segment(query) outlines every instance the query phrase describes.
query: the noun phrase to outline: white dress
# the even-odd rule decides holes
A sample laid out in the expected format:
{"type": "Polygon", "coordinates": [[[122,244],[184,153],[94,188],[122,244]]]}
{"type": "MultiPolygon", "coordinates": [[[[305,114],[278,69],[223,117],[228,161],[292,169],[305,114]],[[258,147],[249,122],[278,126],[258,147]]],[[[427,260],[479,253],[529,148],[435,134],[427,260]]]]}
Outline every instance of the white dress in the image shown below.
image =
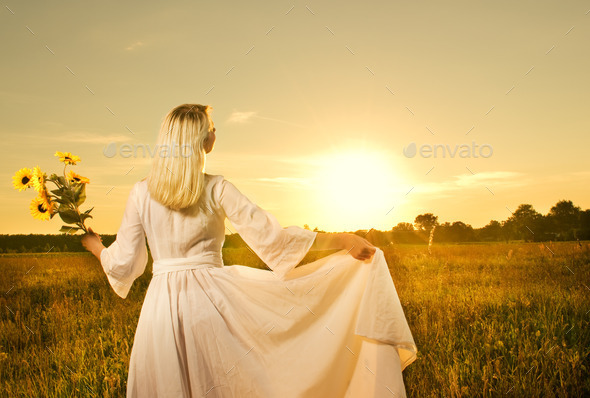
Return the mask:
{"type": "Polygon", "coordinates": [[[274,216],[252,202],[221,175],[206,174],[204,194],[209,211],[199,213],[192,209],[173,211],[156,202],[149,194],[145,180],[136,183],[130,193],[116,241],[101,252],[100,260],[112,288],[122,298],[126,297],[134,280],[144,272],[148,257],[145,237],[153,258],[153,274],[142,307],[131,352],[127,385],[127,397],[310,397],[402,397],[406,395],[401,371],[416,359],[417,350],[382,251],[378,249],[370,261],[357,260],[342,250],[308,264],[296,267],[309,250],[317,233],[297,226],[281,227],[274,216]],[[243,265],[223,265],[221,250],[225,237],[224,221],[227,217],[248,246],[273,270],[256,269],[243,265]]]}

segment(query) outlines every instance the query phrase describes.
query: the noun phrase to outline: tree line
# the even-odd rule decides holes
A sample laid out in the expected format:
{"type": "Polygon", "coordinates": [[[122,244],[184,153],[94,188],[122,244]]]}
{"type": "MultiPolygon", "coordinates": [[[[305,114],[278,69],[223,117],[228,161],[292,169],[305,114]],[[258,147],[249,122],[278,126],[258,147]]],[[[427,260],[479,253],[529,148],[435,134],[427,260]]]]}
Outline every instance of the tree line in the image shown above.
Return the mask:
{"type": "MultiPolygon", "coordinates": [[[[521,240],[526,242],[537,241],[557,241],[590,240],[590,209],[583,210],[570,200],[561,200],[551,207],[548,213],[544,215],[536,211],[531,204],[522,204],[504,221],[492,220],[482,228],[475,228],[461,221],[439,223],[437,216],[432,213],[426,213],[416,216],[413,223],[405,222],[400,222],[389,231],[367,230],[360,230],[353,232],[365,237],[374,244],[379,246],[394,243],[427,243],[432,231],[434,242],[485,242],[521,240]]],[[[323,232],[316,227],[314,231],[323,232]]],[[[307,223],[304,228],[310,229],[307,223]]]]}
{"type": "MultiPolygon", "coordinates": [[[[86,249],[81,245],[81,234],[0,234],[0,254],[21,253],[48,253],[71,252],[86,252],[86,249]]],[[[239,234],[235,233],[225,236],[223,248],[237,248],[246,247],[246,244],[239,234]]],[[[116,234],[100,234],[104,245],[108,247],[116,238],[116,234]]]]}
{"type": "MultiPolygon", "coordinates": [[[[413,244],[428,243],[430,232],[433,232],[433,242],[486,242],[520,240],[529,241],[590,240],[590,209],[582,210],[568,199],[557,202],[545,215],[539,213],[529,204],[522,204],[504,221],[492,220],[483,228],[474,228],[470,225],[460,221],[439,223],[438,217],[431,213],[417,215],[413,223],[401,222],[388,231],[370,230],[358,230],[353,232],[364,237],[376,246],[386,246],[392,243],[409,243],[413,244]]],[[[86,251],[80,243],[80,235],[56,234],[42,234],[14,235],[0,235],[0,253],[25,253],[80,252],[86,251]]],[[[226,235],[223,248],[238,248],[247,246],[238,233],[226,235]]],[[[109,246],[115,239],[117,235],[101,235],[104,246],[109,246]]],[[[325,233],[316,227],[314,231],[325,233]]],[[[304,228],[309,229],[309,225],[305,224],[304,228]]]]}

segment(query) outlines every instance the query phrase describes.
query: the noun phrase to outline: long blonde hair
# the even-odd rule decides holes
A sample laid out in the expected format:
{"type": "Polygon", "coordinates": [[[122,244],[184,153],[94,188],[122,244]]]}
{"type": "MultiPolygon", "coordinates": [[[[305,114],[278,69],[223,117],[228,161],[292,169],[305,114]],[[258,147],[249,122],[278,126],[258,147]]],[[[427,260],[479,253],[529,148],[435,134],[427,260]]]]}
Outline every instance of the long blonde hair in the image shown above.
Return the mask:
{"type": "Polygon", "coordinates": [[[205,155],[204,144],[213,128],[211,116],[212,107],[208,105],[192,104],[184,104],[176,107],[167,114],[162,122],[157,141],[157,152],[153,159],[151,170],[147,178],[148,182],[148,189],[151,196],[160,203],[174,210],[178,210],[189,207],[198,202],[203,190],[205,177],[204,173],[205,155]]]}

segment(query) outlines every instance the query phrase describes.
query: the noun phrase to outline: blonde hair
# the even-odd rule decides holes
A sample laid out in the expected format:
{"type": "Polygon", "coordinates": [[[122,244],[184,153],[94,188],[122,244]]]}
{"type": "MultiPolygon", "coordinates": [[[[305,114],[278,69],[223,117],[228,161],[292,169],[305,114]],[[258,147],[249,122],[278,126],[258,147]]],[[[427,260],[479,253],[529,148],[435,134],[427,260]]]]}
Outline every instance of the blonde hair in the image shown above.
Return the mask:
{"type": "Polygon", "coordinates": [[[151,170],[147,178],[149,194],[158,202],[174,210],[178,210],[189,207],[197,203],[202,195],[205,176],[204,172],[205,156],[204,144],[213,129],[213,123],[210,114],[213,108],[209,105],[191,104],[183,104],[172,109],[165,117],[162,123],[157,140],[158,153],[154,156],[151,170]],[[162,148],[167,148],[167,156],[163,156],[162,148]]]}

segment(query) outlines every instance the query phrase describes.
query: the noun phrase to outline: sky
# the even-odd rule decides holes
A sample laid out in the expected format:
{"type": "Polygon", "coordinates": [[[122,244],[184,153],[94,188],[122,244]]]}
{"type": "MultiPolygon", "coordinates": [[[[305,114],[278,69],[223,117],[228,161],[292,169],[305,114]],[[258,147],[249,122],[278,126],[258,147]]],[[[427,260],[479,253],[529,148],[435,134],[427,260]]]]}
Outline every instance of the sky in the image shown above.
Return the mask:
{"type": "Polygon", "coordinates": [[[493,219],[503,221],[521,204],[528,203],[545,215],[558,200],[571,200],[583,209],[590,208],[590,118],[587,111],[590,100],[590,4],[581,1],[411,2],[388,1],[340,2],[226,2],[85,2],[63,1],[33,4],[3,0],[0,12],[0,87],[1,181],[0,233],[57,233],[62,224],[57,217],[49,221],[34,220],[28,211],[35,192],[13,189],[11,176],[21,168],[39,166],[49,174],[62,172],[54,151],[69,151],[83,159],[73,170],[91,180],[82,210],[95,206],[89,224],[97,233],[117,233],[130,187],[148,174],[151,159],[140,150],[130,157],[120,150],[122,145],[152,150],[164,115],[182,102],[212,105],[217,138],[213,151],[207,155],[205,172],[222,175],[259,206],[274,214],[282,226],[307,224],[325,231],[388,230],[400,222],[412,222],[417,214],[432,212],[443,222],[463,221],[478,229],[493,219]]]}

